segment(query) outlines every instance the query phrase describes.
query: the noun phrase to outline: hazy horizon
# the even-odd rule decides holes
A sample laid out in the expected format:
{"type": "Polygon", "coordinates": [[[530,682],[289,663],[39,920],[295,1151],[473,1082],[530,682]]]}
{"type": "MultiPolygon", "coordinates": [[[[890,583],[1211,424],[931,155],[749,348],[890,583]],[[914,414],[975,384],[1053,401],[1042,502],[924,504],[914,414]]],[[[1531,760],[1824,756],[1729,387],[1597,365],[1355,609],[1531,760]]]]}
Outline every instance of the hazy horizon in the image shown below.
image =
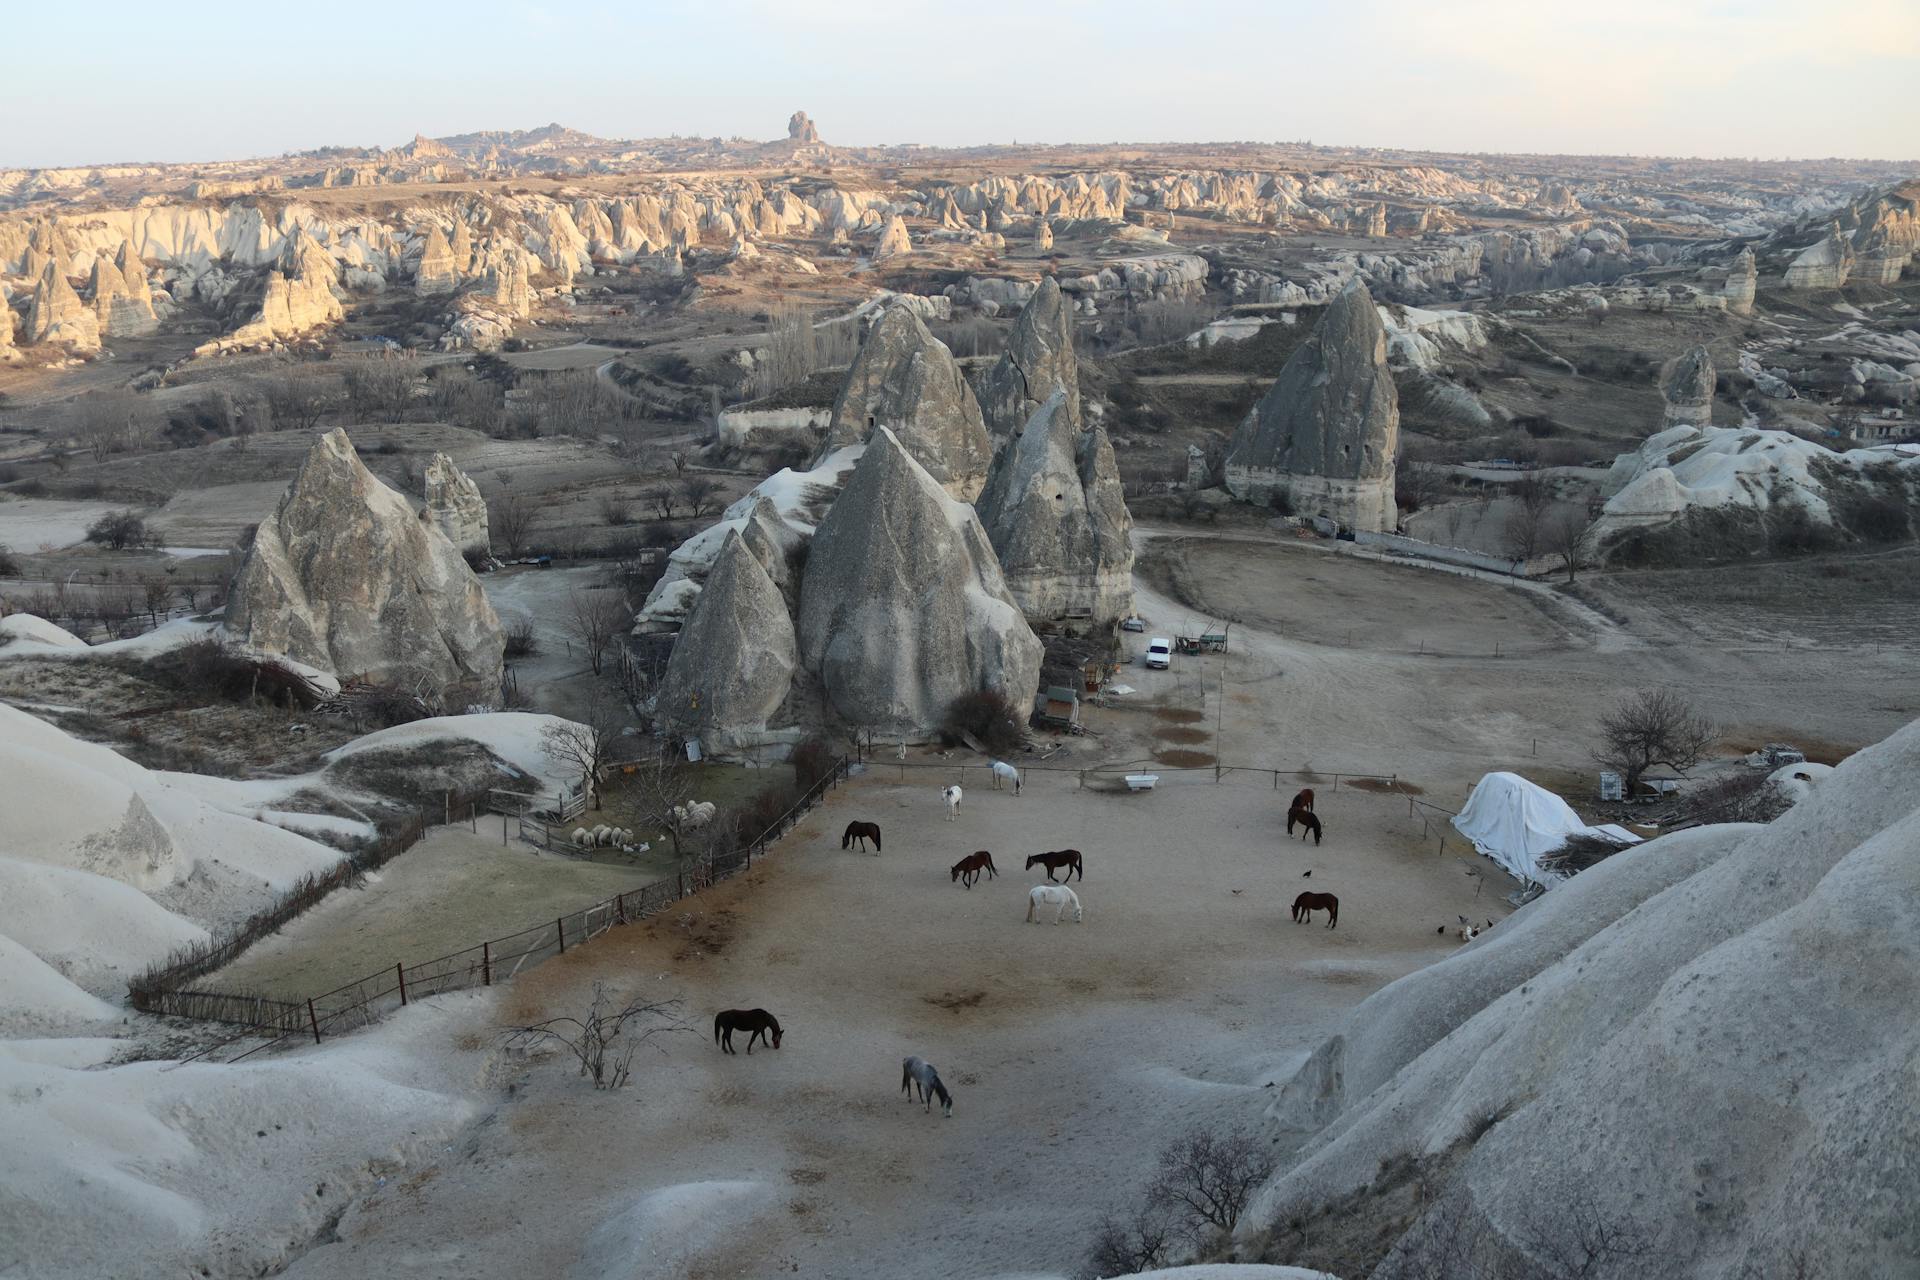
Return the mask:
{"type": "MultiPolygon", "coordinates": [[[[1202,0],[1177,9],[1131,2],[1024,5],[984,0],[959,24],[948,9],[902,0],[877,21],[869,9],[840,6],[803,13],[762,0],[667,1],[630,8],[473,3],[455,21],[411,10],[383,11],[379,28],[355,34],[296,10],[259,11],[225,29],[139,31],[151,8],[115,3],[89,5],[99,30],[133,32],[134,38],[91,42],[84,95],[72,94],[72,59],[29,58],[0,85],[0,108],[14,125],[0,141],[0,168],[257,159],[329,146],[390,147],[412,138],[561,123],[601,137],[779,137],[791,110],[808,110],[826,141],[852,146],[916,143],[939,147],[1264,142],[1478,154],[1915,161],[1905,99],[1920,78],[1920,7],[1897,0],[1859,0],[1819,13],[1780,1],[1677,3],[1630,0],[1599,10],[1481,0],[1441,8],[1390,0],[1360,0],[1340,8],[1202,0]],[[56,100],[55,127],[21,128],[56,100]]],[[[12,17],[16,49],[59,49],[68,41],[67,14],[34,7],[12,17]]]]}

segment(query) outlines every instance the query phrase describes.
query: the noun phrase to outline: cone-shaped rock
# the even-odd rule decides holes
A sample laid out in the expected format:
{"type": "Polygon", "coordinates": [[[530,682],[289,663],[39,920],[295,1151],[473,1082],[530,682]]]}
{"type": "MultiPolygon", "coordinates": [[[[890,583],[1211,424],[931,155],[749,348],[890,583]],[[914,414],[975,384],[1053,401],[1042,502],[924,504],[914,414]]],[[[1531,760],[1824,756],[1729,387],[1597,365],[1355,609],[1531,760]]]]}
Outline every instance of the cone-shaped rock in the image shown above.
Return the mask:
{"type": "Polygon", "coordinates": [[[1285,492],[1297,514],[1322,514],[1356,530],[1390,531],[1395,527],[1394,474],[1399,418],[1395,385],[1388,369],[1386,335],[1370,295],[1357,277],[1330,302],[1315,332],[1296,349],[1270,390],[1235,430],[1226,458],[1226,485],[1235,497],[1265,504],[1277,490],[1285,492]]]}
{"type": "Polygon", "coordinates": [[[897,213],[890,216],[884,226],[873,254],[873,261],[878,262],[897,256],[908,254],[912,251],[912,244],[905,223],[897,213]]]}
{"type": "Polygon", "coordinates": [[[804,573],[798,631],[803,665],[817,677],[828,708],[846,724],[888,736],[923,739],[937,730],[956,696],[981,689],[999,690],[1024,711],[1037,688],[1043,649],[1009,594],[991,545],[972,508],[949,497],[889,429],[876,429],[850,480],[814,535],[804,573]]]}
{"type": "Polygon", "coordinates": [[[1661,389],[1665,407],[1664,426],[1689,425],[1705,425],[1711,421],[1712,403],[1716,385],[1716,374],[1710,355],[1704,346],[1697,346],[1670,363],[1662,374],[1661,389]]]}
{"type": "Polygon", "coordinates": [[[487,505],[475,482],[458,468],[445,453],[435,453],[424,471],[425,499],[429,516],[447,539],[462,553],[486,556],[490,554],[490,532],[487,505]]]}
{"type": "Polygon", "coordinates": [[[993,451],[977,400],[947,347],[932,336],[920,318],[904,305],[890,305],[871,328],[849,371],[835,404],[820,457],[865,440],[875,427],[888,427],[915,460],[955,497],[970,502],[980,491],[993,451]]]}
{"type": "Polygon", "coordinates": [[[98,351],[100,344],[99,324],[95,313],[83,304],[63,274],[58,260],[49,260],[40,274],[27,315],[26,344],[47,342],[63,344],[77,351],[98,351]]]}
{"type": "Polygon", "coordinates": [[[416,274],[415,292],[423,295],[451,292],[459,286],[459,276],[452,249],[437,224],[430,227],[416,274]]]}
{"type": "Polygon", "coordinates": [[[996,439],[1018,432],[1057,391],[1066,395],[1065,415],[1076,428],[1081,420],[1078,368],[1072,344],[1072,313],[1053,277],[1042,281],[1015,322],[1005,352],[982,381],[979,397],[983,418],[996,439]]]}
{"type": "Polygon", "coordinates": [[[263,652],[281,654],[346,678],[357,677],[442,697],[450,709],[497,698],[505,644],[497,616],[461,554],[432,521],[365,469],[343,429],[320,436],[272,517],[260,525],[230,592],[226,626],[238,639],[263,652]]]}
{"type": "Polygon", "coordinates": [[[1106,624],[1133,613],[1131,524],[1110,445],[1103,430],[1079,431],[1069,413],[1066,393],[1057,390],[1017,436],[1000,448],[976,508],[1001,565],[1008,590],[1032,624],[1071,619],[1106,624]]]}
{"type": "Polygon", "coordinates": [[[654,704],[659,720],[681,734],[699,738],[705,754],[724,755],[768,742],[768,724],[787,699],[798,657],[794,627],[783,595],[739,532],[729,530],[670,658],[654,704]]]}

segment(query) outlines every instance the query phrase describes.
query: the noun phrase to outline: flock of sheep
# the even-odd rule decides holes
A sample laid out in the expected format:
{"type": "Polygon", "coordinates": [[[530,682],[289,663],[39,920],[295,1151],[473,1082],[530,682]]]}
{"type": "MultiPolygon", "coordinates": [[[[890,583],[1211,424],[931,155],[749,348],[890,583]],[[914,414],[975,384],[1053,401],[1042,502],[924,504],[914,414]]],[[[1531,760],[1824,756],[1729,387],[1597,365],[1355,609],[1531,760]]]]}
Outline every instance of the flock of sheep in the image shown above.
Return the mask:
{"type": "MultiPolygon", "coordinates": [[[[616,848],[626,852],[636,852],[635,834],[632,829],[601,824],[592,828],[578,827],[571,832],[571,843],[581,848],[616,848]]],[[[709,825],[718,807],[714,802],[692,802],[674,806],[670,813],[672,819],[682,831],[697,830],[709,825]]]]}

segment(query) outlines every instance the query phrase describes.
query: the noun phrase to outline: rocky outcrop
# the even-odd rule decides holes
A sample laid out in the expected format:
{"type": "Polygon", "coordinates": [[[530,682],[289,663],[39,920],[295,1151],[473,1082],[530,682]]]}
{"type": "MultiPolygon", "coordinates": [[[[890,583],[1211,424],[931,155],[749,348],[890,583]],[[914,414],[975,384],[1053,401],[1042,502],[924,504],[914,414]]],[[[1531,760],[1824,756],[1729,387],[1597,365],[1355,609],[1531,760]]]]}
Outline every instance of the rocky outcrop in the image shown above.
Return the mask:
{"type": "Polygon", "coordinates": [[[889,217],[882,230],[871,259],[877,263],[912,252],[912,245],[905,223],[897,213],[889,217]]]}
{"type": "Polygon", "coordinates": [[[769,726],[789,697],[799,651],[787,600],[740,533],[728,529],[701,592],[678,638],[654,702],[657,719],[674,732],[699,739],[706,756],[734,756],[776,741],[797,741],[800,730],[770,731],[769,726]]]}
{"type": "Polygon", "coordinates": [[[1131,615],[1133,611],[1131,521],[1109,441],[1100,427],[1082,433],[1067,393],[1057,389],[1024,427],[1000,447],[975,509],[1000,562],[1008,590],[1032,625],[1068,624],[1101,627],[1131,615]]]}
{"type": "Polygon", "coordinates": [[[424,477],[426,510],[436,527],[466,557],[483,559],[490,557],[490,530],[487,505],[475,482],[458,468],[445,453],[435,453],[425,469],[424,477]]]}
{"type": "Polygon", "coordinates": [[[1911,1209],[1920,1187],[1920,1116],[1913,1104],[1920,904],[1914,849],[1920,846],[1920,724],[1848,758],[1787,813],[1767,825],[1729,824],[1672,833],[1625,850],[1553,888],[1456,953],[1370,995],[1275,1093],[1269,1111],[1276,1132],[1313,1134],[1239,1220],[1243,1241],[1354,1194],[1375,1215],[1381,1198],[1358,1196],[1386,1168],[1404,1168],[1421,1189],[1417,1222],[1381,1244],[1375,1279],[1563,1273],[1540,1259],[1576,1257],[1595,1280],[1656,1275],[1684,1280],[1802,1274],[1907,1276],[1920,1267],[1920,1222],[1911,1209]]]}
{"type": "Polygon", "coordinates": [[[1226,488],[1241,500],[1266,504],[1280,491],[1297,514],[1320,514],[1357,530],[1390,531],[1395,527],[1394,475],[1399,419],[1396,389],[1388,367],[1386,334],[1368,290],[1356,277],[1328,305],[1315,331],[1295,350],[1271,388],[1236,429],[1226,454],[1226,488]]]}
{"type": "Polygon", "coordinates": [[[1034,246],[1037,251],[1042,252],[1050,251],[1054,246],[1054,234],[1050,224],[1045,218],[1038,220],[1034,241],[1034,246]]]}
{"type": "Polygon", "coordinates": [[[1730,267],[1722,292],[1728,312],[1744,316],[1751,314],[1757,290],[1757,269],[1755,257],[1751,249],[1743,249],[1730,267]]]}
{"type": "Polygon", "coordinates": [[[458,288],[461,276],[456,268],[454,252],[437,224],[430,227],[416,273],[415,291],[423,295],[449,293],[458,288]]]}
{"type": "Polygon", "coordinates": [[[788,140],[803,144],[811,144],[820,142],[817,127],[805,111],[795,111],[787,123],[788,140]]]}
{"type": "Polygon", "coordinates": [[[839,722],[884,736],[921,741],[936,732],[955,697],[981,689],[999,690],[1021,709],[1029,706],[1038,684],[1043,649],[1008,592],[995,553],[973,509],[951,498],[889,428],[877,427],[851,478],[813,537],[804,573],[797,631],[802,663],[817,682],[827,711],[839,722]]]}
{"type": "Polygon", "coordinates": [[[94,352],[100,349],[99,323],[95,313],[83,304],[62,272],[58,262],[50,259],[40,274],[27,314],[26,341],[28,345],[47,343],[63,345],[76,352],[94,352]]]}
{"type": "Polygon", "coordinates": [[[1797,255],[1786,270],[1785,283],[1790,289],[1836,289],[1847,283],[1852,270],[1854,257],[1849,238],[1834,224],[1823,238],[1797,255]]]}
{"type": "Polygon", "coordinates": [[[1697,346],[1668,364],[1662,373],[1660,387],[1665,407],[1663,428],[1681,425],[1705,425],[1711,421],[1713,400],[1716,384],[1716,373],[1709,353],[1704,346],[1697,346]]]}
{"type": "Polygon", "coordinates": [[[128,246],[122,245],[118,263],[103,254],[96,256],[90,283],[91,302],[100,332],[106,336],[138,336],[152,333],[158,325],[144,273],[136,259],[129,259],[128,246]],[[129,276],[139,285],[138,293],[129,282],[129,276]]]}
{"type": "Polygon", "coordinates": [[[343,429],[320,436],[271,518],[261,523],[233,584],[226,615],[226,630],[257,651],[282,655],[346,678],[362,678],[442,701],[450,708],[495,701],[499,693],[504,642],[498,619],[474,573],[436,524],[366,470],[343,429]]]}
{"type": "Polygon", "coordinates": [[[970,502],[980,491],[993,451],[977,400],[947,347],[934,338],[910,306],[889,304],[870,329],[837,397],[820,457],[864,441],[876,427],[887,427],[920,465],[932,474],[955,498],[970,502]]]}
{"type": "Polygon", "coordinates": [[[1022,429],[1039,408],[1057,393],[1065,395],[1065,413],[1076,429],[1081,420],[1078,368],[1073,347],[1072,311],[1052,277],[1041,282],[1013,326],[1005,352],[980,383],[979,400],[984,421],[996,439],[1007,437],[1022,429]]]}

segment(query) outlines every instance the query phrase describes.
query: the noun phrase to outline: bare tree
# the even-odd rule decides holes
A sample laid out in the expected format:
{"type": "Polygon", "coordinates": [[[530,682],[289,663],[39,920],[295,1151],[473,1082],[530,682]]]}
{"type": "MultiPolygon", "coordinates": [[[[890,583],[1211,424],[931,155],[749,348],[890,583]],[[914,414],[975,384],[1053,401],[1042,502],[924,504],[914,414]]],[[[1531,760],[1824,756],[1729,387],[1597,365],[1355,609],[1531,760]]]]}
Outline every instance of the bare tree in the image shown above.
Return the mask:
{"type": "Polygon", "coordinates": [[[622,527],[633,523],[632,504],[625,496],[615,493],[604,495],[599,501],[599,512],[603,520],[610,526],[622,527]]]}
{"type": "Polygon", "coordinates": [[[541,743],[546,754],[559,766],[577,771],[581,777],[581,785],[594,809],[600,808],[600,788],[614,744],[622,727],[619,716],[613,704],[602,696],[596,685],[583,720],[559,720],[541,729],[541,743]]]}
{"type": "Polygon", "coordinates": [[[126,449],[135,434],[134,419],[136,412],[131,394],[110,392],[83,397],[75,405],[73,411],[73,436],[76,444],[88,451],[96,462],[104,462],[115,453],[126,449]]]}
{"type": "Polygon", "coordinates": [[[394,357],[380,356],[360,360],[346,370],[345,381],[349,406],[356,422],[389,421],[404,421],[410,407],[415,374],[409,363],[394,357]]]}
{"type": "Polygon", "coordinates": [[[1217,1133],[1201,1130],[1180,1137],[1161,1152],[1156,1176],[1148,1191],[1149,1203],[1164,1206],[1187,1219],[1192,1232],[1202,1234],[1209,1227],[1224,1235],[1230,1235],[1255,1191],[1272,1175],[1273,1159],[1253,1135],[1240,1132],[1217,1133]]]}
{"type": "Polygon", "coordinates": [[[687,811],[693,794],[694,777],[691,771],[667,753],[661,752],[634,763],[627,788],[623,793],[632,801],[642,822],[649,828],[665,832],[672,842],[677,860],[684,860],[683,838],[690,830],[687,811]]]}
{"type": "Polygon", "coordinates": [[[172,593],[172,586],[163,576],[151,575],[140,580],[145,608],[155,628],[159,625],[172,593]]]}
{"type": "Polygon", "coordinates": [[[1544,512],[1552,503],[1554,495],[1552,486],[1545,477],[1536,472],[1529,472],[1507,487],[1508,494],[1518,500],[1522,508],[1536,514],[1544,512]]]}
{"type": "Polygon", "coordinates": [[[1576,580],[1577,569],[1587,566],[1596,514],[1589,506],[1568,506],[1547,520],[1544,535],[1547,551],[1561,562],[1570,583],[1576,580]]]}
{"type": "Polygon", "coordinates": [[[1466,503],[1456,501],[1446,505],[1444,509],[1444,524],[1449,545],[1458,546],[1460,533],[1469,507],[1466,503]]]}
{"type": "Polygon", "coordinates": [[[645,490],[642,496],[647,502],[651,503],[659,519],[671,519],[674,511],[674,493],[667,485],[654,485],[645,490]]]}
{"type": "Polygon", "coordinates": [[[312,431],[318,426],[325,412],[329,398],[325,386],[319,378],[301,373],[292,364],[263,379],[262,391],[277,423],[286,429],[304,432],[312,431]]]}
{"type": "Polygon", "coordinates": [[[1593,753],[1597,763],[1622,774],[1626,794],[1631,797],[1643,772],[1656,765],[1663,765],[1681,774],[1694,767],[1719,734],[1716,726],[1683,697],[1669,690],[1643,690],[1626,697],[1600,720],[1601,746],[1593,753]]]}
{"type": "Polygon", "coordinates": [[[610,588],[571,593],[565,624],[570,636],[582,646],[594,676],[601,675],[607,652],[622,627],[630,621],[623,593],[610,588]]]}
{"type": "Polygon", "coordinates": [[[765,396],[805,380],[817,367],[816,345],[809,311],[790,301],[781,301],[772,316],[767,345],[760,350],[754,373],[756,394],[765,396]]]}
{"type": "Polygon", "coordinates": [[[1448,477],[1442,468],[1430,461],[1414,460],[1397,467],[1395,472],[1396,504],[1410,513],[1425,509],[1433,505],[1445,494],[1448,477]]]}
{"type": "Polygon", "coordinates": [[[692,514],[697,517],[703,513],[720,488],[719,484],[708,476],[696,473],[686,476],[681,483],[681,492],[692,514]]]}
{"type": "Polygon", "coordinates": [[[517,556],[528,543],[534,512],[532,505],[518,496],[510,496],[502,501],[497,501],[489,505],[493,538],[506,548],[509,555],[517,556]]]}
{"type": "Polygon", "coordinates": [[[1503,529],[1505,547],[1509,557],[1516,561],[1529,561],[1537,552],[1541,542],[1543,526],[1543,512],[1538,508],[1523,503],[1515,506],[1508,514],[1503,529]]]}
{"type": "Polygon", "coordinates": [[[1088,1280],[1128,1275],[1160,1269],[1166,1262],[1179,1237],[1174,1225],[1163,1209],[1147,1204],[1129,1217],[1108,1213],[1101,1218],[1086,1262],[1080,1274],[1088,1280]]]}
{"type": "Polygon", "coordinates": [[[678,1000],[651,1001],[637,995],[620,1002],[603,983],[595,981],[592,1005],[584,1018],[563,1017],[507,1029],[504,1034],[507,1047],[526,1049],[559,1043],[579,1062],[579,1075],[591,1078],[596,1091],[622,1088],[630,1077],[632,1060],[639,1047],[659,1034],[688,1030],[678,1017],[681,1005],[678,1000]]]}

